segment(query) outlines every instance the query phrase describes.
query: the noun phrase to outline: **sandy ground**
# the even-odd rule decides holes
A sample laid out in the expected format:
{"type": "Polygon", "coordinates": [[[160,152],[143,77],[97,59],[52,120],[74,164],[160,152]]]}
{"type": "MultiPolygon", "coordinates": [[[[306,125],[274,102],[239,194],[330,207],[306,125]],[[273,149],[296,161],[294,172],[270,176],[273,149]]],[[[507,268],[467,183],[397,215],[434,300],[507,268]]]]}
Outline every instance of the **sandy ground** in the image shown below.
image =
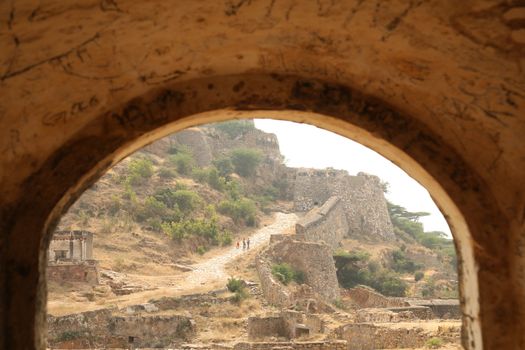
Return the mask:
{"type": "Polygon", "coordinates": [[[98,309],[110,306],[119,307],[147,302],[148,300],[165,296],[174,296],[208,291],[224,287],[229,277],[226,267],[244,254],[248,254],[267,244],[271,235],[289,231],[297,220],[297,216],[293,214],[276,213],[272,222],[257,230],[250,237],[250,251],[243,251],[242,246],[237,249],[235,244],[229,248],[219,249],[215,253],[206,254],[200,262],[190,266],[193,270],[170,275],[148,275],[127,273],[122,276],[127,284],[143,286],[149,290],[121,296],[113,296],[93,301],[77,300],[73,297],[50,293],[48,304],[48,312],[55,316],[98,309]]]}

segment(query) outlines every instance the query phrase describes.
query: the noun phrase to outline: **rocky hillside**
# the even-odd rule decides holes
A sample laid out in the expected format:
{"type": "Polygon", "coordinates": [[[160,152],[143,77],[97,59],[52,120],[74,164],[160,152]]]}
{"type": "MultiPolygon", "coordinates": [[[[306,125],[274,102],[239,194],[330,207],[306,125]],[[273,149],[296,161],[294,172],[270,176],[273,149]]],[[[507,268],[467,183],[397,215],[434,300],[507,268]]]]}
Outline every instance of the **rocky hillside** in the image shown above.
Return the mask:
{"type": "Polygon", "coordinates": [[[456,296],[457,291],[454,245],[439,232],[425,232],[419,218],[427,213],[412,213],[399,206],[387,202],[384,195],[387,185],[376,176],[360,173],[354,177],[343,170],[293,168],[285,167],[276,136],[256,129],[252,121],[232,121],[185,130],[159,140],[124,160],[105,175],[77,201],[60,223],[59,229],[86,229],[95,233],[94,256],[103,268],[124,272],[168,274],[216,247],[227,246],[248,235],[273,211],[294,211],[301,215],[316,207],[321,207],[332,195],[340,198],[346,224],[342,239],[330,243],[336,249],[335,256],[340,285],[349,288],[363,283],[389,295],[456,296]]]}
{"type": "Polygon", "coordinates": [[[83,229],[95,232],[94,246],[94,258],[101,262],[102,267],[119,271],[159,272],[164,270],[158,266],[171,266],[184,261],[184,257],[194,253],[203,254],[214,247],[230,245],[242,234],[247,235],[272,210],[285,208],[286,204],[280,201],[289,195],[285,183],[280,180],[279,173],[284,167],[276,138],[255,128],[252,121],[234,121],[200,128],[192,128],[157,141],[122,161],[108,172],[77,201],[63,218],[59,226],[60,230],[83,229]]]}

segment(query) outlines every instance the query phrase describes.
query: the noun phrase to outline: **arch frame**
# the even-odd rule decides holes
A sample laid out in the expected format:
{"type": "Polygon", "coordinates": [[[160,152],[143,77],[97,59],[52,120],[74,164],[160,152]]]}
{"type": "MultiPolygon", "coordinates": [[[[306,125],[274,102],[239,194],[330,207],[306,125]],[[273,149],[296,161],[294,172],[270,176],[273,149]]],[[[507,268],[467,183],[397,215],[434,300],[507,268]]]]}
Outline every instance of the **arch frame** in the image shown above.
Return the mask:
{"type": "MultiPolygon", "coordinates": [[[[309,123],[360,142],[393,161],[427,188],[447,218],[454,236],[459,259],[460,292],[464,329],[463,344],[468,350],[497,347],[512,348],[509,337],[487,338],[488,328],[499,324],[492,303],[509,316],[512,312],[512,285],[499,285],[511,296],[507,299],[494,298],[495,291],[486,289],[499,279],[493,276],[498,271],[508,271],[508,261],[490,261],[495,266],[485,266],[479,255],[490,253],[489,238],[508,229],[484,181],[455,150],[429,128],[403,111],[373,97],[364,95],[351,87],[315,79],[275,74],[243,74],[227,76],[217,76],[176,83],[156,89],[101,114],[86,125],[57,150],[24,185],[24,197],[14,206],[3,210],[3,228],[10,238],[6,256],[6,291],[2,296],[9,306],[1,322],[5,348],[44,348],[46,290],[45,283],[46,248],[58,219],[76,199],[108,169],[133,151],[165,135],[191,126],[230,119],[262,117],[309,123]],[[19,332],[23,325],[31,325],[32,337],[19,332]],[[27,303],[34,305],[29,314],[21,315],[18,311],[26,308],[27,303]],[[33,288],[15,293],[23,285],[33,288]]],[[[514,331],[501,323],[498,327],[489,333],[502,335],[514,331]]]]}

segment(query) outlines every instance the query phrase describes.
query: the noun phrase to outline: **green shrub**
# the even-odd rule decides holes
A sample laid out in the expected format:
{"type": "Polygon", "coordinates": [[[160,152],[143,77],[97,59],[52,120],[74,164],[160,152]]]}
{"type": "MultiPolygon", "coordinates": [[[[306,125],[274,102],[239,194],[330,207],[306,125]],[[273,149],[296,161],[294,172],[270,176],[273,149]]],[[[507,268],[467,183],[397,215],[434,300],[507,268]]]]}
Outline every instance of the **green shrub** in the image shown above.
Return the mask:
{"type": "Polygon", "coordinates": [[[183,153],[181,152],[174,155],[170,156],[169,160],[175,167],[178,173],[182,175],[187,175],[191,174],[191,172],[194,166],[194,161],[192,155],[188,153],[183,153]]]}
{"type": "Polygon", "coordinates": [[[254,175],[257,167],[261,161],[262,157],[261,153],[258,149],[243,148],[239,148],[231,151],[231,159],[235,169],[236,173],[244,177],[248,177],[254,175]]]}
{"type": "Polygon", "coordinates": [[[422,280],[424,277],[424,272],[420,271],[416,271],[414,275],[414,279],[416,282],[422,280]]]}
{"type": "Polygon", "coordinates": [[[226,179],[223,177],[219,175],[219,171],[215,168],[211,168],[208,172],[207,183],[213,188],[221,192],[225,190],[226,186],[226,179]]]}
{"type": "Polygon", "coordinates": [[[381,293],[388,296],[404,296],[408,287],[406,283],[393,271],[382,269],[378,266],[369,262],[370,255],[362,251],[354,251],[350,252],[342,250],[335,251],[334,258],[337,272],[337,277],[340,285],[345,288],[351,288],[359,284],[367,285],[375,289],[381,293]]]}
{"type": "Polygon", "coordinates": [[[149,196],[144,200],[144,205],[138,208],[134,214],[135,219],[139,222],[143,222],[151,218],[163,218],[167,215],[169,210],[166,205],[162,202],[158,201],[155,197],[149,196]]]}
{"type": "Polygon", "coordinates": [[[200,183],[207,183],[208,177],[208,169],[206,168],[193,168],[192,173],[191,175],[193,179],[200,183]]]}
{"type": "Polygon", "coordinates": [[[203,246],[198,246],[196,250],[196,252],[200,255],[202,255],[206,253],[207,252],[207,248],[203,246]]]}
{"type": "Polygon", "coordinates": [[[395,271],[403,273],[404,272],[412,273],[419,269],[423,267],[422,265],[414,262],[406,257],[405,253],[401,250],[396,250],[392,252],[393,264],[393,268],[395,271]]]}
{"type": "Polygon", "coordinates": [[[222,132],[228,135],[232,139],[238,136],[242,135],[248,131],[256,129],[253,120],[232,120],[224,122],[212,124],[211,126],[217,130],[222,132]]]}
{"type": "Polygon", "coordinates": [[[423,287],[422,286],[421,292],[423,297],[434,297],[436,292],[436,284],[434,278],[432,278],[432,277],[428,279],[423,287]]]}
{"type": "Polygon", "coordinates": [[[425,345],[429,348],[434,349],[441,347],[443,345],[443,341],[442,339],[437,337],[434,337],[427,340],[425,345]]]}
{"type": "Polygon", "coordinates": [[[238,304],[242,302],[243,300],[247,299],[249,295],[244,288],[239,291],[235,292],[233,296],[229,299],[233,302],[238,304]]]}
{"type": "Polygon", "coordinates": [[[215,220],[197,219],[193,219],[191,220],[186,220],[178,222],[166,222],[161,225],[162,231],[172,239],[179,241],[190,236],[196,236],[204,238],[212,244],[218,244],[219,240],[220,230],[215,220]]]}
{"type": "Polygon", "coordinates": [[[280,264],[274,264],[272,267],[272,275],[285,285],[289,284],[292,280],[300,284],[305,283],[305,276],[303,272],[295,269],[290,265],[286,263],[282,263],[280,264]]]}
{"type": "Polygon", "coordinates": [[[238,291],[244,288],[244,284],[243,280],[234,278],[235,277],[232,277],[228,279],[227,285],[226,285],[228,290],[233,293],[238,291]]]}
{"type": "Polygon", "coordinates": [[[134,159],[129,162],[128,167],[128,174],[126,178],[125,183],[130,185],[135,186],[143,184],[146,180],[152,176],[154,172],[152,162],[148,159],[144,158],[142,159],[134,159]]]}
{"type": "Polygon", "coordinates": [[[234,167],[231,158],[222,156],[224,157],[221,157],[213,160],[212,163],[219,172],[219,175],[223,177],[227,177],[234,171],[234,167]]]}
{"type": "Polygon", "coordinates": [[[172,179],[176,177],[176,173],[173,169],[164,167],[162,167],[161,169],[160,167],[158,174],[160,178],[167,179],[172,179]]]}
{"type": "Polygon", "coordinates": [[[375,289],[385,296],[402,297],[406,295],[406,291],[408,286],[397,274],[391,271],[385,270],[381,270],[380,272],[371,276],[368,284],[375,289]]]}
{"type": "Polygon", "coordinates": [[[201,198],[197,193],[187,190],[178,190],[172,193],[172,198],[174,202],[177,206],[183,213],[187,213],[196,209],[202,202],[201,198]]]}
{"type": "Polygon", "coordinates": [[[219,236],[219,241],[222,246],[228,246],[232,244],[233,240],[232,234],[228,231],[224,232],[219,236]]]}
{"type": "Polygon", "coordinates": [[[217,209],[221,214],[226,215],[232,218],[236,223],[243,222],[249,226],[256,226],[256,215],[257,209],[254,202],[251,199],[244,198],[237,200],[226,200],[219,203],[217,209]]]}
{"type": "Polygon", "coordinates": [[[144,158],[142,159],[135,159],[130,162],[128,166],[128,169],[130,173],[135,173],[139,175],[144,178],[148,178],[152,176],[153,174],[153,166],[151,160],[144,158]]]}
{"type": "Polygon", "coordinates": [[[243,300],[247,298],[249,296],[247,292],[246,291],[244,281],[240,280],[242,279],[237,279],[233,277],[232,277],[228,279],[227,288],[230,292],[235,293],[230,299],[232,302],[239,303],[243,300]]]}

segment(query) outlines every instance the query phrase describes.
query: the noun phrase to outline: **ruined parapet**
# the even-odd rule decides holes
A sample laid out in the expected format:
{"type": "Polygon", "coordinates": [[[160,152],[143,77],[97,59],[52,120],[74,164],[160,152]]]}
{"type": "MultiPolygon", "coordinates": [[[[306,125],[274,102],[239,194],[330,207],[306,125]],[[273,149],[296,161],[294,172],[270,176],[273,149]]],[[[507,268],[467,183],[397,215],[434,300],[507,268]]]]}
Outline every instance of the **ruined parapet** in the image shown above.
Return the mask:
{"type": "MultiPolygon", "coordinates": [[[[318,295],[326,302],[332,302],[340,298],[339,288],[334,261],[332,255],[332,249],[326,243],[298,241],[291,238],[286,238],[272,245],[265,251],[265,255],[269,263],[288,263],[296,269],[302,271],[305,277],[305,283],[318,295]]],[[[271,276],[271,266],[266,265],[268,270],[271,276]]]]}
{"type": "Polygon", "coordinates": [[[314,242],[325,242],[334,249],[338,248],[340,243],[348,231],[348,225],[343,205],[341,200],[338,196],[333,196],[328,199],[321,207],[313,209],[297,222],[295,226],[295,238],[298,240],[314,242]]]}
{"type": "Polygon", "coordinates": [[[339,196],[342,202],[348,225],[348,235],[359,238],[391,240],[395,238],[387,207],[387,204],[380,179],[376,176],[360,173],[356,176],[349,175],[347,171],[329,168],[325,169],[319,169],[297,168],[294,183],[294,209],[298,211],[307,211],[326,202],[331,196],[339,196]]]}
{"type": "Polygon", "coordinates": [[[343,297],[350,298],[355,305],[360,308],[377,308],[398,307],[411,306],[404,298],[387,297],[377,292],[371,288],[363,285],[360,285],[353,288],[343,291],[343,297]]]}

